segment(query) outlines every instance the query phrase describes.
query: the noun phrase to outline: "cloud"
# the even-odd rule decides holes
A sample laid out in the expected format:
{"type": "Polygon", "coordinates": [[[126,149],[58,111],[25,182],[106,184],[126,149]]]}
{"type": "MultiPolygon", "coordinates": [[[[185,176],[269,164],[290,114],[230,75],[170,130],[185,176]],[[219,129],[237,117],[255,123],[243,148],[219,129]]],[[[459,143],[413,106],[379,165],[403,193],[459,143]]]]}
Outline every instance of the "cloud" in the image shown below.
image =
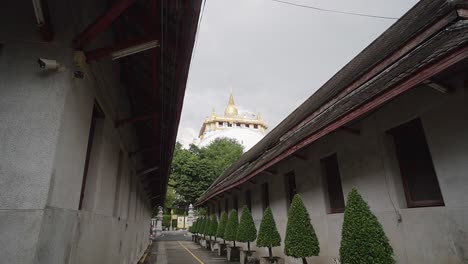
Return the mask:
{"type": "MultiPolygon", "coordinates": [[[[279,123],[347,63],[391,25],[395,21],[320,12],[281,4],[268,0],[208,0],[206,5],[199,33],[196,49],[191,66],[178,137],[179,141],[185,141],[196,136],[204,120],[215,107],[217,113],[223,113],[228,101],[229,93],[232,87],[236,103],[254,113],[261,112],[263,119],[270,125],[270,130],[279,123]]],[[[317,0],[290,0],[297,3],[318,6],[323,8],[396,17],[402,16],[417,0],[356,0],[352,1],[338,0],[321,1],[317,0]]]]}

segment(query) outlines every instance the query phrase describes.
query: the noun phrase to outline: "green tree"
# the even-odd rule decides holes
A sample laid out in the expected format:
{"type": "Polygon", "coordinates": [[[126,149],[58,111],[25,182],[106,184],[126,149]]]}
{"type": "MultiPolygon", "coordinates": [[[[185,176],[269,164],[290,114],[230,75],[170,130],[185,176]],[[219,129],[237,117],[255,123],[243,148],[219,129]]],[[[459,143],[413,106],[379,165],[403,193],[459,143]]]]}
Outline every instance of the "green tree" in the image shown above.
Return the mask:
{"type": "Polygon", "coordinates": [[[346,264],[391,264],[395,263],[393,256],[393,250],[384,232],[383,228],[374,214],[370,210],[368,204],[364,201],[359,193],[354,188],[348,195],[344,216],[344,220],[342,230],[342,237],[340,249],[340,253],[341,263],[346,264]]]}
{"type": "Polygon", "coordinates": [[[229,216],[224,236],[224,239],[228,241],[233,241],[234,248],[236,245],[236,238],[238,226],[239,224],[238,219],[238,215],[236,210],[232,210],[229,216]]]}
{"type": "Polygon", "coordinates": [[[198,228],[198,230],[201,235],[205,235],[204,230],[206,222],[204,215],[202,218],[201,216],[200,225],[198,228]]]}
{"type": "Polygon", "coordinates": [[[177,143],[175,149],[171,169],[170,182],[176,197],[173,202],[173,206],[185,208],[190,204],[193,204],[212,183],[218,177],[242,155],[243,151],[243,146],[233,139],[222,138],[214,140],[210,145],[200,148],[192,144],[189,149],[183,149],[181,144],[177,143]]]}
{"type": "Polygon", "coordinates": [[[221,216],[221,218],[218,226],[217,235],[218,237],[223,238],[223,243],[225,243],[225,241],[224,236],[226,227],[228,220],[228,216],[226,212],[223,212],[221,216]]]}
{"type": "Polygon", "coordinates": [[[197,230],[198,221],[194,221],[196,222],[192,222],[194,223],[192,224],[190,232],[194,233],[193,234],[197,235],[198,231],[197,230]]]}
{"type": "Polygon", "coordinates": [[[206,216],[205,221],[204,230],[204,234],[205,236],[209,236],[210,227],[211,223],[211,220],[209,216],[206,216]]]}
{"type": "Polygon", "coordinates": [[[216,241],[216,235],[218,227],[218,223],[217,219],[215,215],[214,214],[211,218],[210,228],[209,231],[210,239],[211,241],[211,236],[214,236],[216,241]]]}
{"type": "Polygon", "coordinates": [[[260,226],[257,241],[257,247],[267,247],[269,250],[269,258],[272,259],[272,247],[280,246],[281,242],[281,238],[279,233],[278,233],[276,225],[271,209],[267,208],[264,213],[260,226]]]}
{"type": "Polygon", "coordinates": [[[288,219],[286,231],[284,251],[285,255],[297,258],[302,258],[302,262],[305,264],[307,263],[306,257],[314,256],[318,256],[320,249],[318,240],[314,229],[310,221],[309,215],[301,199],[300,195],[296,194],[293,198],[288,214],[288,219]]]}
{"type": "Polygon", "coordinates": [[[250,251],[250,242],[254,242],[257,237],[257,231],[251,214],[247,206],[244,206],[243,209],[238,228],[236,238],[237,241],[247,243],[248,247],[248,251],[250,251]]]}
{"type": "Polygon", "coordinates": [[[170,228],[171,222],[171,215],[163,215],[162,223],[162,227],[163,226],[167,228],[170,228]]]}

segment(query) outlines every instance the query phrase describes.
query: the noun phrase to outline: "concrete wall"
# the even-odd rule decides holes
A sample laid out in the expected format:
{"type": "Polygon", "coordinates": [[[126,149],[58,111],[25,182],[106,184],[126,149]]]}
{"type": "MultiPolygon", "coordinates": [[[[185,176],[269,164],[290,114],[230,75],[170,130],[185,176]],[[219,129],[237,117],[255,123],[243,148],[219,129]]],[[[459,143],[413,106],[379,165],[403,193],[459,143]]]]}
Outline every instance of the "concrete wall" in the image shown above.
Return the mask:
{"type": "MultiPolygon", "coordinates": [[[[287,207],[284,175],[291,170],[295,170],[297,190],[302,197],[308,210],[319,240],[321,251],[319,257],[311,258],[309,263],[333,263],[333,259],[339,256],[343,213],[329,214],[326,193],[323,187],[323,177],[320,164],[321,159],[333,153],[337,153],[345,200],[350,188],[357,188],[383,226],[393,248],[398,263],[466,263],[468,248],[468,180],[466,176],[468,169],[468,109],[467,90],[461,77],[453,77],[451,85],[457,89],[452,94],[442,94],[427,87],[418,87],[399,97],[351,126],[360,130],[362,134],[358,135],[343,131],[338,131],[323,138],[307,147],[300,155],[307,157],[305,161],[295,157],[285,160],[273,167],[274,175],[262,174],[254,179],[256,184],[249,183],[242,185],[238,191],[239,201],[243,201],[244,192],[248,189],[252,190],[252,213],[258,229],[262,216],[261,183],[269,182],[270,204],[280,233],[284,241],[287,220],[287,207]],[[417,117],[421,118],[445,204],[440,207],[412,208],[407,207],[398,166],[391,137],[385,131],[417,117]]],[[[273,254],[284,257],[283,245],[273,249],[273,254]]],[[[258,249],[259,255],[267,256],[267,249],[258,249]]],[[[286,263],[299,263],[295,259],[286,257],[286,263]]]]}
{"type": "MultiPolygon", "coordinates": [[[[104,10],[106,1],[48,1],[56,36],[52,43],[43,42],[37,30],[31,1],[20,0],[6,2],[0,11],[1,20],[5,26],[0,29],[0,187],[0,263],[135,263],[147,246],[151,209],[135,173],[138,161],[128,158],[128,151],[135,148],[135,138],[132,130],[125,128],[117,130],[113,124],[113,120],[129,116],[128,102],[123,89],[119,83],[117,64],[110,62],[95,64],[88,68],[84,79],[73,78],[73,51],[70,47],[72,38],[104,10]],[[89,177],[87,182],[83,210],[78,210],[93,106],[96,100],[102,108],[106,116],[101,125],[100,134],[93,147],[89,177]],[[36,63],[37,58],[55,59],[65,66],[65,70],[58,72],[41,70],[36,63]],[[119,167],[121,184],[116,198],[119,167]]],[[[110,34],[103,34],[91,45],[100,46],[109,43],[110,34]]]]}

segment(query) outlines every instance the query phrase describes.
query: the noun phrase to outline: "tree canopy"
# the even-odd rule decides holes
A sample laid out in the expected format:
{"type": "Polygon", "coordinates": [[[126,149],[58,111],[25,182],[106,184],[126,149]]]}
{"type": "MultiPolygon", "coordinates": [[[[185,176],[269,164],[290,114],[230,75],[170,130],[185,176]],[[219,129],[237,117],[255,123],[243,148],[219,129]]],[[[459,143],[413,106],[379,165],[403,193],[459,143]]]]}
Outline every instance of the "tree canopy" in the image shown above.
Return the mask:
{"type": "Polygon", "coordinates": [[[393,256],[393,250],[385,233],[382,226],[378,221],[375,215],[371,212],[369,207],[356,190],[352,189],[348,196],[347,202],[344,215],[344,220],[342,230],[342,237],[340,249],[340,255],[341,263],[346,264],[391,264],[395,263],[393,256]]]}
{"type": "Polygon", "coordinates": [[[209,232],[208,236],[209,234],[210,238],[211,236],[215,236],[215,241],[216,239],[216,235],[218,227],[218,223],[217,219],[215,215],[212,215],[211,220],[209,232]]]}
{"type": "Polygon", "coordinates": [[[225,231],[228,220],[228,216],[226,212],[223,212],[221,216],[221,218],[218,227],[217,233],[217,237],[224,238],[225,231]]]}
{"type": "Polygon", "coordinates": [[[275,221],[272,212],[270,208],[267,208],[264,213],[260,226],[258,234],[257,242],[257,246],[260,247],[266,247],[270,248],[273,247],[280,246],[281,242],[281,238],[279,233],[278,233],[275,221]]]}
{"type": "Polygon", "coordinates": [[[180,143],[176,144],[171,171],[170,182],[176,195],[174,206],[185,207],[189,204],[193,204],[212,183],[218,177],[242,155],[243,151],[243,146],[233,139],[225,138],[220,138],[214,140],[210,145],[200,148],[192,144],[188,149],[183,149],[180,143]]]}
{"type": "Polygon", "coordinates": [[[309,215],[301,199],[299,194],[296,194],[293,199],[288,214],[288,219],[286,231],[284,253],[289,256],[296,258],[303,258],[303,263],[307,263],[305,257],[316,256],[320,253],[319,243],[315,231],[310,221],[309,215]]]}
{"type": "Polygon", "coordinates": [[[243,209],[238,228],[237,233],[236,240],[240,242],[247,242],[248,246],[248,251],[250,251],[250,242],[254,242],[257,237],[257,231],[254,223],[253,218],[247,206],[244,206],[243,209]]]}
{"type": "Polygon", "coordinates": [[[235,247],[235,243],[237,234],[238,225],[239,225],[238,219],[238,215],[237,211],[233,209],[229,215],[228,221],[226,226],[225,233],[223,238],[228,241],[233,241],[235,247]]]}

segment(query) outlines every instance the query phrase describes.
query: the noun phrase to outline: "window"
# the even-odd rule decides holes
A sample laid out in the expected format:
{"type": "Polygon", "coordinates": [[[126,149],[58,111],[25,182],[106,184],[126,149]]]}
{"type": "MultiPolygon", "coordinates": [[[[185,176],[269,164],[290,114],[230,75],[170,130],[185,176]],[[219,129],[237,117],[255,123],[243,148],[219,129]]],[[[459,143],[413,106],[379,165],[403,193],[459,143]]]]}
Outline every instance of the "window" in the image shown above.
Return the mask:
{"type": "Polygon", "coordinates": [[[241,127],[241,123],[236,123],[237,128],[238,127],[241,127]]]}
{"type": "Polygon", "coordinates": [[[445,205],[443,199],[429,149],[426,140],[421,122],[418,118],[390,130],[389,133],[393,136],[396,154],[398,160],[404,189],[408,207],[441,206],[445,205]]]}
{"type": "Polygon", "coordinates": [[[249,190],[245,192],[245,204],[248,208],[251,213],[252,210],[252,206],[251,195],[251,191],[249,190]]]}
{"type": "Polygon", "coordinates": [[[256,124],[252,125],[254,126],[254,129],[258,129],[258,125],[256,124]]]}
{"type": "Polygon", "coordinates": [[[287,193],[288,203],[288,208],[290,204],[291,203],[294,196],[297,192],[295,179],[295,175],[294,171],[289,171],[285,176],[285,180],[287,193]]]}
{"type": "Polygon", "coordinates": [[[232,127],[232,123],[227,123],[228,128],[229,127],[232,127]]]}
{"type": "Polygon", "coordinates": [[[322,159],[321,162],[322,170],[324,174],[324,184],[327,191],[328,200],[329,204],[329,213],[340,213],[344,212],[345,206],[344,197],[343,195],[341,179],[338,165],[337,154],[332,155],[322,159]]]}
{"type": "Polygon", "coordinates": [[[218,124],[221,128],[223,126],[223,122],[218,122],[218,124]]]}
{"type": "Polygon", "coordinates": [[[118,216],[119,212],[120,201],[121,185],[123,169],[122,170],[123,164],[123,157],[124,155],[122,150],[119,151],[119,152],[117,168],[116,183],[115,194],[114,199],[114,203],[113,214],[116,218],[118,216]]]}
{"type": "Polygon", "coordinates": [[[237,211],[238,211],[238,197],[236,196],[234,196],[233,201],[233,209],[237,211]]]}
{"type": "Polygon", "coordinates": [[[268,183],[265,183],[261,185],[262,197],[262,201],[263,211],[265,211],[269,206],[269,190],[268,183]]]}
{"type": "Polygon", "coordinates": [[[95,137],[98,136],[97,130],[102,129],[102,124],[105,117],[103,112],[99,106],[95,104],[93,109],[91,122],[86,154],[84,169],[84,172],[82,180],[81,190],[79,204],[79,210],[83,209],[83,203],[85,196],[86,187],[86,183],[89,172],[89,163],[90,163],[93,144],[95,141],[95,137]]]}
{"type": "Polygon", "coordinates": [[[225,212],[228,213],[229,213],[229,201],[227,197],[225,200],[225,212]]]}

